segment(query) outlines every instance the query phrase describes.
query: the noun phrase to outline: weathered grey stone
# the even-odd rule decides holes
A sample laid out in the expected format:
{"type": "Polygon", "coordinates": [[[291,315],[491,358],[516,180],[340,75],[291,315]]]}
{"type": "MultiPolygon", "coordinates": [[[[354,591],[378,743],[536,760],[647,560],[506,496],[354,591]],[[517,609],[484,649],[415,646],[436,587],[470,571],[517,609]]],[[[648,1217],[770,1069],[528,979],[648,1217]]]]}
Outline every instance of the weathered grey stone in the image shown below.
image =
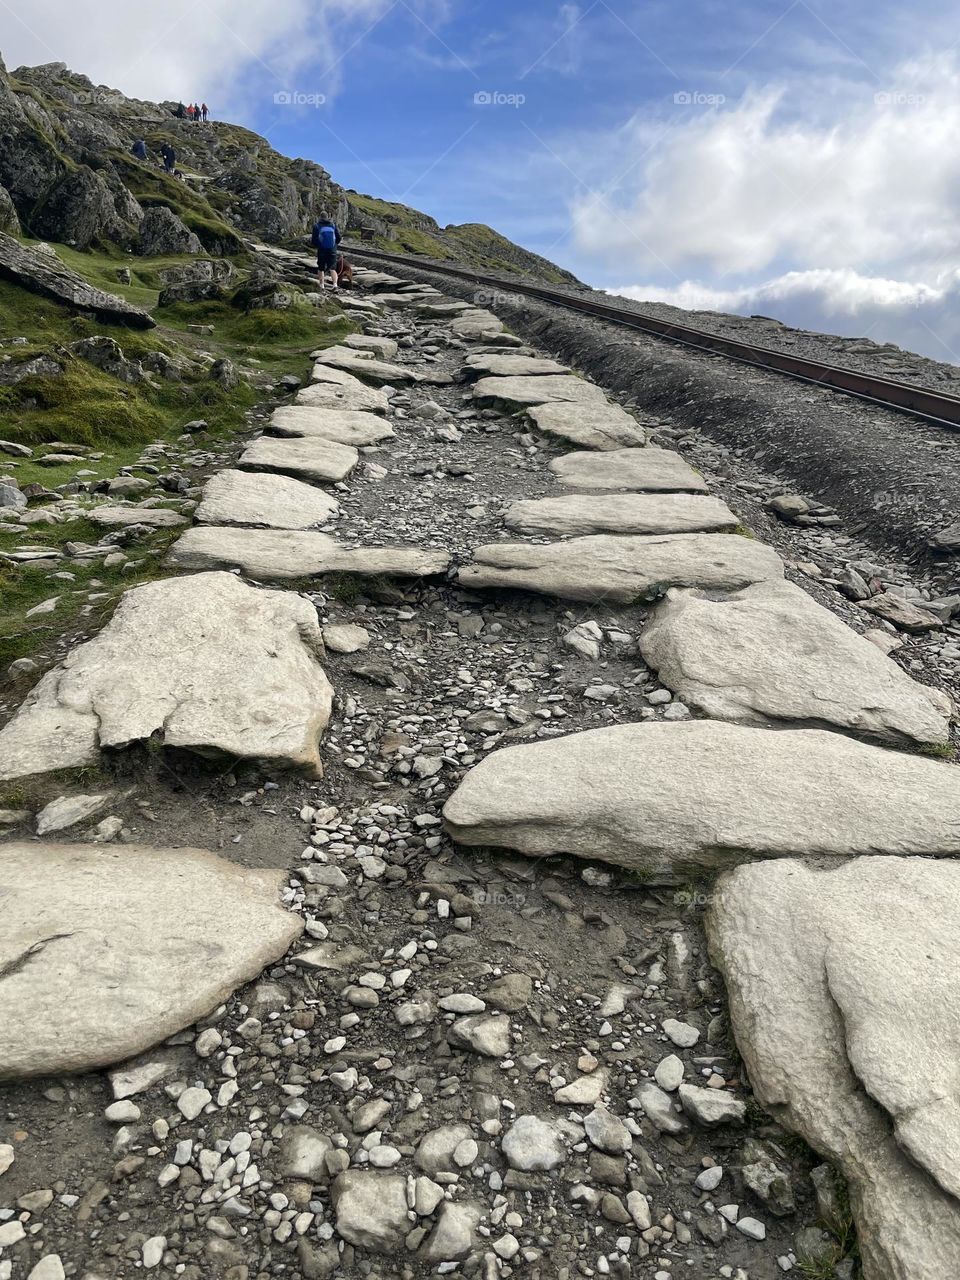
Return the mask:
{"type": "Polygon", "coordinates": [[[385,414],[389,408],[389,389],[370,387],[351,375],[327,366],[315,366],[310,386],[304,388],[296,395],[295,404],[300,405],[385,414]]]}
{"type": "Polygon", "coordinates": [[[115,846],[59,845],[34,842],[4,845],[0,854],[0,986],[0,1079],[91,1070],[126,1059],[196,1021],[284,953],[302,930],[302,919],[282,909],[278,896],[287,879],[284,871],[246,869],[202,850],[115,846]]]}
{"type": "Polygon", "coordinates": [[[90,508],[86,515],[94,523],[102,527],[111,528],[142,525],[154,528],[168,528],[177,527],[188,523],[188,517],[170,509],[120,506],[102,504],[90,508]]]}
{"type": "Polygon", "coordinates": [[[707,485],[703,478],[690,467],[679,454],[652,446],[639,449],[633,448],[602,451],[579,451],[563,455],[550,463],[549,468],[565,487],[587,490],[663,492],[680,491],[707,493],[707,485]]]}
{"type": "Polygon", "coordinates": [[[526,413],[538,430],[547,435],[572,442],[586,449],[607,451],[631,447],[644,447],[647,434],[631,415],[617,405],[609,402],[571,403],[558,403],[531,406],[526,413]]]}
{"type": "Polygon", "coordinates": [[[457,578],[466,586],[522,589],[576,600],[630,603],[661,592],[673,585],[732,591],[762,580],[782,578],[783,566],[778,555],[764,544],[734,535],[680,534],[648,537],[595,535],[552,544],[496,543],[476,548],[473,561],[460,568],[457,578]]]}
{"type": "Polygon", "coordinates": [[[493,1015],[479,1014],[481,1015],[468,1015],[457,1019],[449,1029],[448,1038],[451,1044],[459,1048],[468,1049],[480,1055],[492,1057],[503,1057],[510,1051],[510,1028],[509,1019],[505,1014],[493,1015]]]}
{"type": "Polygon", "coordinates": [[[417,375],[412,367],[401,366],[377,359],[372,353],[356,350],[342,346],[334,346],[323,350],[317,358],[317,364],[322,367],[332,367],[348,373],[362,381],[378,386],[386,384],[393,385],[410,384],[418,380],[417,375]]]}
{"type": "Polygon", "coordinates": [[[300,1125],[288,1128],[284,1133],[280,1148],[280,1173],[283,1178],[300,1179],[315,1183],[327,1180],[328,1174],[326,1158],[333,1149],[332,1141],[325,1135],[310,1126],[300,1125]]]}
{"type": "Polygon", "coordinates": [[[341,345],[352,349],[371,352],[380,359],[387,361],[391,361],[398,355],[399,345],[395,340],[385,337],[362,334],[351,334],[343,339],[341,345]]]}
{"type": "Polygon", "coordinates": [[[307,529],[327,523],[339,514],[339,503],[328,493],[314,486],[286,476],[227,469],[213,475],[206,484],[194,517],[199,523],[215,525],[243,525],[282,529],[307,529]]]}
{"type": "Polygon", "coordinates": [[[451,560],[446,553],[426,550],[416,547],[395,547],[347,548],[328,535],[316,532],[274,529],[246,529],[215,526],[198,526],[188,530],[168,552],[167,563],[172,567],[194,570],[222,568],[239,569],[248,576],[260,581],[310,577],[326,573],[350,573],[375,576],[422,577],[445,573],[451,560]]]}
{"type": "Polygon", "coordinates": [[[684,1112],[702,1126],[710,1128],[725,1124],[742,1125],[746,1117],[746,1103],[725,1090],[706,1088],[681,1082],[678,1089],[678,1096],[684,1112]]]}
{"type": "Polygon", "coordinates": [[[268,429],[271,433],[284,437],[321,438],[357,448],[374,445],[395,437],[392,427],[384,417],[371,413],[298,405],[277,408],[270,417],[268,429]]]}
{"type": "Polygon", "coordinates": [[[527,356],[514,353],[485,352],[472,354],[467,357],[464,364],[464,372],[467,376],[477,378],[486,376],[503,377],[533,377],[549,375],[567,375],[571,372],[569,368],[551,359],[527,356]]]}
{"type": "Polygon", "coordinates": [[[579,494],[516,501],[507,510],[503,519],[507,526],[529,534],[583,535],[603,533],[648,535],[702,532],[731,532],[738,527],[738,519],[721,500],[710,496],[680,493],[624,493],[620,494],[579,494]]]}
{"type": "Polygon", "coordinates": [[[231,574],[210,574],[152,582],[126,592],[105,630],[70,653],[63,663],[45,675],[0,735],[0,778],[5,779],[95,763],[100,748],[121,748],[157,735],[166,746],[302,768],[314,776],[322,774],[317,742],[330,716],[332,690],[317,659],[323,648],[316,611],[309,602],[292,593],[253,590],[231,574]]]}
{"type": "Polygon", "coordinates": [[[480,340],[496,336],[503,333],[504,325],[493,313],[482,309],[465,311],[451,322],[450,327],[453,334],[468,340],[480,340]]]}
{"type": "Polygon", "coordinates": [[[960,864],[919,859],[866,857],[832,871],[818,871],[794,861],[739,868],[719,881],[706,919],[712,957],[725,975],[734,1032],[758,1100],[840,1169],[848,1183],[865,1275],[887,1280],[939,1280],[954,1273],[960,1252],[960,1135],[955,1046],[960,1025],[960,1000],[954,975],[960,930],[960,864]]]}
{"type": "Polygon", "coordinates": [[[246,469],[279,473],[321,482],[336,482],[344,479],[357,465],[360,456],[354,448],[321,438],[297,438],[279,439],[263,437],[252,442],[239,457],[238,466],[246,469]]]}
{"type": "Polygon", "coordinates": [[[572,375],[559,376],[555,375],[536,377],[488,377],[480,379],[472,389],[473,398],[482,405],[500,405],[519,409],[553,402],[606,403],[606,395],[600,387],[572,375]]]}
{"type": "Polygon", "coordinates": [[[640,640],[641,654],[667,687],[710,718],[761,724],[795,722],[835,727],[882,740],[936,744],[948,741],[951,704],[946,695],[912,681],[902,669],[797,586],[783,581],[757,584],[731,596],[714,600],[690,591],[671,591],[645,627],[640,640]]]}
{"type": "Polygon", "coordinates": [[[407,1180],[405,1176],[376,1173],[358,1169],[349,1169],[337,1177],[331,1190],[338,1234],[350,1243],[376,1253],[397,1253],[403,1249],[404,1238],[412,1225],[408,1218],[407,1195],[407,1180]]]}
{"type": "Polygon", "coordinates": [[[147,312],[120,297],[96,289],[80,276],[65,266],[55,253],[46,253],[21,243],[10,235],[0,233],[0,278],[11,280],[22,287],[78,309],[93,312],[99,319],[124,322],[134,328],[153,328],[156,322],[147,312]]]}
{"type": "Polygon", "coordinates": [[[920,633],[942,627],[945,621],[922,606],[910,602],[891,592],[885,592],[860,603],[859,607],[894,624],[899,628],[911,633],[920,633]]]}
{"type": "Polygon", "coordinates": [[[414,1161],[418,1168],[428,1175],[459,1173],[459,1167],[454,1158],[454,1154],[461,1143],[471,1140],[473,1136],[472,1130],[466,1124],[450,1124],[431,1131],[422,1138],[414,1157],[414,1161]]]}
{"type": "Polygon", "coordinates": [[[476,1230],[482,1216],[482,1210],[478,1204],[468,1201],[445,1201],[440,1207],[436,1226],[421,1250],[422,1255],[427,1262],[455,1261],[466,1257],[477,1244],[476,1230]]]}
{"type": "Polygon", "coordinates": [[[86,795],[61,796],[47,804],[37,816],[37,834],[42,837],[68,828],[94,816],[105,808],[115,796],[113,791],[86,795]]]}
{"type": "Polygon", "coordinates": [[[829,855],[846,857],[879,853],[955,857],[960,851],[960,796],[950,764],[892,752],[822,730],[772,731],[707,721],[627,724],[495,751],[469,773],[443,809],[447,828],[461,844],[507,846],[533,856],[556,851],[599,859],[633,870],[721,867],[752,858],[829,855]]]}
{"type": "Polygon", "coordinates": [[[324,643],[327,649],[334,653],[348,654],[364,650],[368,647],[371,641],[370,633],[361,626],[353,624],[334,624],[323,626],[322,632],[324,643]]]}
{"type": "Polygon", "coordinates": [[[526,1172],[551,1172],[567,1160],[567,1151],[559,1131],[553,1122],[531,1115],[520,1115],[512,1124],[502,1139],[503,1154],[511,1168],[526,1172]]]}

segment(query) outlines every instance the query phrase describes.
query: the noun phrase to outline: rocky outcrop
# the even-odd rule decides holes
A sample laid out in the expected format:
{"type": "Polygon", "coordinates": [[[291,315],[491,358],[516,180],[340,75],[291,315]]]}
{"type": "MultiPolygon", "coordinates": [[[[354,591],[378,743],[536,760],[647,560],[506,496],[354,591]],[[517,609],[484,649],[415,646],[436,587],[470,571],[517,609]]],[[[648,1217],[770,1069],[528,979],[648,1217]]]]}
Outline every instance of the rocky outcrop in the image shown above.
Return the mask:
{"type": "Polygon", "coordinates": [[[0,185],[0,233],[11,235],[18,235],[22,232],[16,209],[6,187],[0,185]]]}
{"type": "Polygon", "coordinates": [[[156,206],[147,210],[140,224],[136,248],[136,252],[142,256],[164,256],[186,254],[198,254],[203,250],[200,241],[167,206],[156,206]]]}
{"type": "Polygon", "coordinates": [[[848,1182],[865,1275],[874,1280],[941,1280],[955,1273],[960,1249],[960,1111],[956,1075],[956,1045],[960,1029],[960,1012],[955,977],[960,928],[960,866],[954,863],[871,857],[827,873],[793,861],[739,868],[720,881],[707,917],[711,953],[726,980],[733,1029],[756,1096],[782,1123],[839,1166],[848,1182]]]}
{"type": "Polygon", "coordinates": [[[955,857],[960,853],[960,801],[950,765],[872,747],[824,730],[773,731],[705,721],[621,725],[494,752],[468,774],[443,810],[447,829],[460,844],[506,846],[533,856],[557,851],[600,860],[638,872],[722,868],[750,859],[795,856],[851,857],[879,853],[955,857]]]}
{"type": "Polygon", "coordinates": [[[282,870],[250,870],[198,849],[156,849],[135,845],[112,847],[33,843],[4,845],[0,913],[0,1079],[87,1071],[125,1060],[188,1026],[284,954],[303,929],[302,918],[283,909],[278,898],[287,878],[282,870]]]}
{"type": "Polygon", "coordinates": [[[119,297],[94,288],[74,272],[68,269],[52,251],[44,252],[21,244],[11,236],[0,234],[0,277],[10,280],[29,290],[54,299],[78,310],[91,312],[103,320],[123,323],[136,328],[152,328],[156,323],[148,313],[119,297]]]}

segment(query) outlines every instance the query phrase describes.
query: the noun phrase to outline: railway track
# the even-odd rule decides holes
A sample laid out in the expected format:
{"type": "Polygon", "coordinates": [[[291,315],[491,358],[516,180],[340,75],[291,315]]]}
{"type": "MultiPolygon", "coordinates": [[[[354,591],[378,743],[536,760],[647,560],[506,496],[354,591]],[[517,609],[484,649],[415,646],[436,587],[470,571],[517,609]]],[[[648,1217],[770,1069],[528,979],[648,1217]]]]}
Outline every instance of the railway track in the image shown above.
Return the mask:
{"type": "Polygon", "coordinates": [[[793,355],[767,347],[727,338],[702,330],[620,310],[616,305],[501,276],[485,275],[467,268],[448,266],[353,245],[349,246],[351,256],[366,258],[462,280],[490,289],[526,296],[654,336],[672,343],[784,375],[795,380],[827,388],[883,408],[894,410],[952,430],[960,430],[960,397],[839,366],[793,355]]]}

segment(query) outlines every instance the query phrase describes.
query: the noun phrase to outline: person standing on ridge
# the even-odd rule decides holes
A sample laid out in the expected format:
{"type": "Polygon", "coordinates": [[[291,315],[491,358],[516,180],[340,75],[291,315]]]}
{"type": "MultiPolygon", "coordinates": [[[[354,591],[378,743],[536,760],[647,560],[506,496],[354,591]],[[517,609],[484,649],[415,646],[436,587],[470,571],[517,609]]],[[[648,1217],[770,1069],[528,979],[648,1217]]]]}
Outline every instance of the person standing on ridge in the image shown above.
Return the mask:
{"type": "Polygon", "coordinates": [[[164,142],[160,148],[160,153],[164,163],[164,167],[167,173],[173,173],[175,169],[176,159],[176,155],[174,149],[168,142],[164,142]]]}
{"type": "Polygon", "coordinates": [[[136,140],[131,149],[133,156],[144,163],[148,160],[148,156],[146,144],[143,138],[136,140]]]}
{"type": "Polygon", "coordinates": [[[208,105],[204,102],[201,106],[202,119],[204,123],[208,120],[208,105]]]}
{"type": "Polygon", "coordinates": [[[342,238],[339,230],[326,213],[322,213],[312,230],[312,244],[317,250],[318,278],[322,292],[326,287],[326,276],[330,275],[334,292],[338,289],[339,282],[337,273],[338,247],[342,238]]]}

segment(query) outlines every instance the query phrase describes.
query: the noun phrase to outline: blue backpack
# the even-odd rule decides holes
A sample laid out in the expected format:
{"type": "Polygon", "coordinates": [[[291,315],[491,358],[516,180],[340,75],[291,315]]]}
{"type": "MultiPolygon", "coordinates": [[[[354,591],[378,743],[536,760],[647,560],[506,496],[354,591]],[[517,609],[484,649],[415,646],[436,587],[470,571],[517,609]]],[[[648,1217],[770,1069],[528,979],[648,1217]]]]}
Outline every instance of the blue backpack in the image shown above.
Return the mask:
{"type": "Polygon", "coordinates": [[[336,231],[335,227],[329,223],[318,223],[314,226],[312,239],[314,247],[328,251],[335,249],[337,244],[336,231]]]}

